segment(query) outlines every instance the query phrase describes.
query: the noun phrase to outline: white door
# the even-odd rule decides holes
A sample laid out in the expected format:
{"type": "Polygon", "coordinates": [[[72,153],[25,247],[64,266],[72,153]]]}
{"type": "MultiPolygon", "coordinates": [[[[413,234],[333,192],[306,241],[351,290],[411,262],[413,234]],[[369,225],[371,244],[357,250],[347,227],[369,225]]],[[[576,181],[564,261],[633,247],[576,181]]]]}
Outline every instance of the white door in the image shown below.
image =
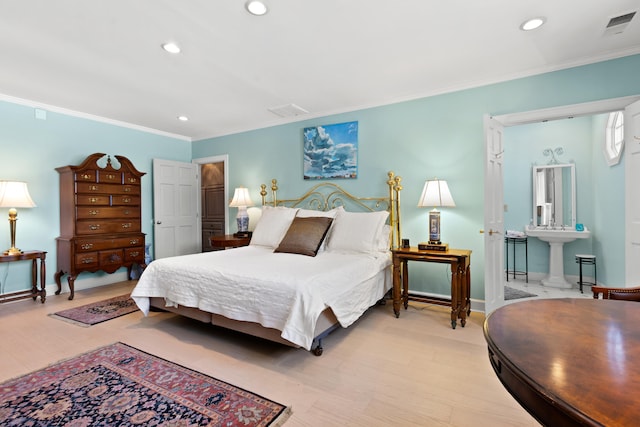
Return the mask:
{"type": "Polygon", "coordinates": [[[625,210],[626,226],[625,257],[625,281],[627,287],[640,286],[640,239],[640,184],[640,130],[640,100],[624,108],[624,141],[626,153],[625,166],[625,210]]]}
{"type": "Polygon", "coordinates": [[[200,252],[201,246],[201,237],[198,225],[199,212],[198,203],[199,194],[198,177],[198,165],[167,160],[153,159],[154,223],[154,251],[155,259],[200,252]]]}
{"type": "Polygon", "coordinates": [[[503,207],[503,144],[504,128],[502,124],[495,119],[485,115],[484,120],[485,142],[485,183],[484,194],[485,198],[484,209],[485,287],[485,314],[490,313],[504,304],[504,259],[503,218],[504,214],[503,207]]]}

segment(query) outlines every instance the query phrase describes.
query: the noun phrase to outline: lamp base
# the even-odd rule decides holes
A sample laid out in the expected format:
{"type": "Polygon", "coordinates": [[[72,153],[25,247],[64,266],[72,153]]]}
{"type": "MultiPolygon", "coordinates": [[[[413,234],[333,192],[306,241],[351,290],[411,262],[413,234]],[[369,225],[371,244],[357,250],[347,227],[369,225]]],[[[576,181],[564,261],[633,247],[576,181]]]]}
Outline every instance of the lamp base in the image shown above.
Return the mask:
{"type": "Polygon", "coordinates": [[[4,255],[18,255],[23,253],[23,251],[14,247],[13,247],[9,249],[5,251],[4,250],[4,255]]]}
{"type": "Polygon", "coordinates": [[[448,251],[448,244],[439,242],[434,244],[431,240],[427,243],[419,243],[418,245],[418,249],[421,250],[426,250],[444,252],[448,251]]]}

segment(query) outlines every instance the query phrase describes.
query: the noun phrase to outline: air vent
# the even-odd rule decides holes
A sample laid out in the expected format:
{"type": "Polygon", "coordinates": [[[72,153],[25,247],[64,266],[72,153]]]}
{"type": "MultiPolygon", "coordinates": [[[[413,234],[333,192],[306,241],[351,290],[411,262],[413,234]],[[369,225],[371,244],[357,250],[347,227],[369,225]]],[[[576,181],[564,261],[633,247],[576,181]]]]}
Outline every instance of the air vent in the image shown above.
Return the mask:
{"type": "Polygon", "coordinates": [[[605,30],[604,35],[610,35],[619,34],[623,32],[626,28],[629,23],[633,18],[637,12],[632,12],[627,14],[618,16],[610,19],[609,23],[607,25],[605,30]]]}
{"type": "Polygon", "coordinates": [[[309,113],[308,111],[292,103],[284,105],[270,108],[267,109],[280,117],[292,117],[309,113]]]}

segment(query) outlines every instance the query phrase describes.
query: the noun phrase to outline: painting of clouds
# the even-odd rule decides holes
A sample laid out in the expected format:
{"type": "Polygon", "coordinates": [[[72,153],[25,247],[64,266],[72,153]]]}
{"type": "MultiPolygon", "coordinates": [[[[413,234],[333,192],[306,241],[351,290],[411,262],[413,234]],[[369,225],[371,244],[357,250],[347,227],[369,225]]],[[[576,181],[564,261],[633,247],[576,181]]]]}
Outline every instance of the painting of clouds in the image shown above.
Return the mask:
{"type": "Polygon", "coordinates": [[[344,123],[304,128],[304,180],[319,179],[357,178],[358,123],[358,121],[344,123]]]}

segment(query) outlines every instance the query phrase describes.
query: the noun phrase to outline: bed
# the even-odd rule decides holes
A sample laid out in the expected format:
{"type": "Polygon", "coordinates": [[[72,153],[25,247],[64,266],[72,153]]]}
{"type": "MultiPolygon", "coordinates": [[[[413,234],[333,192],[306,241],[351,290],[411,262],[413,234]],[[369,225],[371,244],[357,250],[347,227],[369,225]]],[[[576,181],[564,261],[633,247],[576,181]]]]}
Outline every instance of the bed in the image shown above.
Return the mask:
{"type": "Polygon", "coordinates": [[[302,347],[320,356],[323,352],[322,341],[329,333],[339,327],[349,327],[369,308],[382,300],[392,287],[390,247],[398,246],[400,235],[400,204],[401,178],[389,171],[386,179],[387,195],[382,197],[356,197],[334,183],[324,182],[316,185],[299,198],[278,200],[278,183],[274,178],[268,192],[266,184],[261,186],[262,212],[248,246],[225,250],[159,259],[150,263],[142,274],[131,295],[145,316],[153,309],[161,309],[219,326],[295,347],[302,347]]]}

